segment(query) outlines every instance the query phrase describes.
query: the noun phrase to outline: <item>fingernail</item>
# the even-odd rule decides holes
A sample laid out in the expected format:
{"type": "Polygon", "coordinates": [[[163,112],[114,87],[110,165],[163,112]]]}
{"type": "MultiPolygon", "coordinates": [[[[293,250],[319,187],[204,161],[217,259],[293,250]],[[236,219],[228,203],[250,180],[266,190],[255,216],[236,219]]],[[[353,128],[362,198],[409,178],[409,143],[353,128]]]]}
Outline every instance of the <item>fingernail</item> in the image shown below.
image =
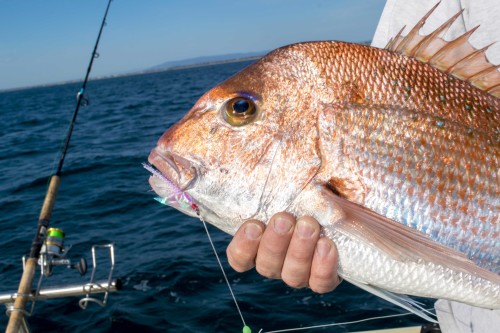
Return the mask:
{"type": "Polygon", "coordinates": [[[314,233],[315,229],[308,223],[304,221],[298,221],[297,226],[298,235],[302,238],[304,239],[308,239],[312,237],[314,233]]]}
{"type": "Polygon", "coordinates": [[[319,257],[324,258],[329,254],[331,249],[331,245],[329,241],[326,239],[320,239],[317,244],[317,250],[319,257]]]}
{"type": "Polygon", "coordinates": [[[274,222],[273,227],[275,231],[279,234],[283,235],[287,233],[291,230],[292,226],[292,222],[286,218],[278,217],[274,222]]]}
{"type": "Polygon", "coordinates": [[[247,239],[252,240],[256,240],[260,238],[262,234],[262,228],[256,224],[250,223],[249,224],[245,226],[245,235],[247,239]]]}

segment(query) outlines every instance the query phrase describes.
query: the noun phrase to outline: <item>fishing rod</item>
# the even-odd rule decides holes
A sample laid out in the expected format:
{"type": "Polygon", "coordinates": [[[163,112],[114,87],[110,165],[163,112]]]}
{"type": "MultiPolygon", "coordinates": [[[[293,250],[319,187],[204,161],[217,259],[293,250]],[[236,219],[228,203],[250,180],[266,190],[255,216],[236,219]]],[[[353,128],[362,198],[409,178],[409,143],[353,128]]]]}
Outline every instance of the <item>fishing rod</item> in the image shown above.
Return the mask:
{"type": "MultiPolygon", "coordinates": [[[[41,209],[37,226],[36,234],[32,243],[28,258],[24,262],[24,270],[19,285],[17,293],[12,296],[15,297],[14,305],[7,309],[10,315],[6,333],[16,333],[25,331],[27,326],[25,320],[25,316],[31,314],[25,310],[29,300],[33,302],[40,293],[39,288],[33,295],[32,288],[33,282],[43,247],[47,255],[61,257],[62,254],[64,234],[61,230],[53,228],[49,229],[50,220],[56,197],[59,188],[62,169],[68,149],[77,116],[81,106],[89,103],[85,96],[85,91],[94,60],[99,56],[97,50],[112,0],[109,0],[100,27],[99,31],[91,56],[85,77],[81,88],[77,95],[77,102],[66,137],[64,142],[56,172],[51,177],[44,201],[41,209]]],[[[59,265],[68,264],[69,260],[47,261],[47,256],[43,255],[41,277],[50,275],[52,265],[59,265]]],[[[103,246],[109,248],[111,259],[111,268],[109,277],[107,290],[109,291],[112,284],[111,277],[114,266],[114,253],[112,244],[103,246]]],[[[90,297],[90,292],[93,288],[89,286],[83,290],[87,296],[81,306],[86,307],[87,301],[97,301],[90,297]]],[[[80,263],[73,266],[79,270],[81,274],[86,272],[86,264],[83,259],[80,263]]],[[[94,268],[92,272],[91,285],[95,276],[96,260],[94,246],[92,250],[94,268]]],[[[102,305],[106,303],[107,293],[103,302],[99,301],[102,305]]],[[[115,282],[115,289],[120,285],[115,282]]]]}

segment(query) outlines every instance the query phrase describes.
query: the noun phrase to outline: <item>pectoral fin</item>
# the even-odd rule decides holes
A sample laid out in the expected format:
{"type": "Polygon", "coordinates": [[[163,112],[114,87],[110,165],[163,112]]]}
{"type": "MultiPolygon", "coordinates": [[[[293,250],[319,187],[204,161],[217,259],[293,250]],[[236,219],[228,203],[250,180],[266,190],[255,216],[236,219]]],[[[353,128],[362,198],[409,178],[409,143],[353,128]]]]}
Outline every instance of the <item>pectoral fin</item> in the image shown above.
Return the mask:
{"type": "Polygon", "coordinates": [[[366,291],[386,300],[411,312],[428,321],[432,322],[437,323],[437,321],[434,317],[435,315],[431,312],[424,308],[419,303],[408,296],[394,293],[388,291],[368,284],[351,279],[348,278],[345,280],[366,291]]]}

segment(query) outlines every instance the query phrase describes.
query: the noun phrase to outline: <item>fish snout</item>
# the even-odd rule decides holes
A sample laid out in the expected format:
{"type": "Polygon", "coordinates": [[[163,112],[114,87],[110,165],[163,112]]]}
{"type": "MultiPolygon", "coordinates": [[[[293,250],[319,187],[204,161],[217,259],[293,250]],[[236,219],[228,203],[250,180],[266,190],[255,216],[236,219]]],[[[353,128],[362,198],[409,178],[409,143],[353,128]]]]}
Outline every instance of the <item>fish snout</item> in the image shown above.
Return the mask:
{"type": "Polygon", "coordinates": [[[156,168],[161,174],[178,187],[181,191],[185,191],[192,187],[197,177],[198,172],[194,164],[190,161],[180,156],[167,151],[162,150],[161,147],[157,146],[151,152],[148,158],[148,162],[156,168]]]}

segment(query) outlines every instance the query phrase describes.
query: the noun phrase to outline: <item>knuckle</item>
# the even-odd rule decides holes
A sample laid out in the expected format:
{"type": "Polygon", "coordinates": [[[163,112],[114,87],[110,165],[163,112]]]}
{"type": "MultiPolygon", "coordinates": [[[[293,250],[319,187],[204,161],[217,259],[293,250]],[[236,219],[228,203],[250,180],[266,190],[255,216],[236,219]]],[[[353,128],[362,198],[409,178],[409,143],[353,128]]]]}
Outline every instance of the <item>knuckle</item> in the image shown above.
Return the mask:
{"type": "Polygon", "coordinates": [[[238,272],[244,272],[251,269],[255,266],[255,259],[249,256],[242,251],[241,250],[230,247],[226,250],[227,259],[229,263],[232,268],[238,272]]]}
{"type": "Polygon", "coordinates": [[[320,270],[313,270],[312,274],[311,274],[313,279],[319,281],[328,282],[337,280],[334,269],[322,269],[320,270]]]}
{"type": "Polygon", "coordinates": [[[280,279],[281,277],[281,272],[275,270],[268,267],[266,267],[262,265],[257,265],[256,267],[256,271],[261,275],[267,278],[272,279],[280,279]]]}
{"type": "Polygon", "coordinates": [[[316,274],[312,275],[309,282],[311,290],[319,294],[331,292],[333,290],[337,287],[339,283],[339,279],[336,275],[332,273],[333,274],[316,274]]]}
{"type": "Polygon", "coordinates": [[[294,249],[294,251],[288,251],[287,254],[287,260],[290,260],[294,262],[299,265],[304,265],[308,264],[310,265],[312,258],[313,254],[313,250],[308,251],[300,249],[294,249]]]}
{"type": "Polygon", "coordinates": [[[236,271],[236,272],[241,273],[245,272],[251,269],[253,267],[249,266],[245,266],[236,264],[234,264],[230,262],[231,267],[236,271]]]}
{"type": "Polygon", "coordinates": [[[283,276],[282,278],[285,283],[289,286],[296,289],[301,288],[303,288],[307,286],[307,280],[296,277],[283,276]]]}
{"type": "Polygon", "coordinates": [[[253,267],[253,263],[245,262],[243,262],[236,260],[233,258],[229,256],[228,257],[228,261],[231,267],[236,271],[241,273],[246,271],[252,268],[253,267]]]}
{"type": "Polygon", "coordinates": [[[321,294],[328,293],[334,290],[336,286],[332,285],[310,285],[310,288],[313,292],[321,294]]]}
{"type": "Polygon", "coordinates": [[[233,260],[238,261],[248,261],[249,257],[250,257],[248,253],[244,251],[241,247],[235,246],[233,245],[235,244],[230,244],[232,245],[228,247],[226,251],[227,256],[232,258],[233,260]]]}

